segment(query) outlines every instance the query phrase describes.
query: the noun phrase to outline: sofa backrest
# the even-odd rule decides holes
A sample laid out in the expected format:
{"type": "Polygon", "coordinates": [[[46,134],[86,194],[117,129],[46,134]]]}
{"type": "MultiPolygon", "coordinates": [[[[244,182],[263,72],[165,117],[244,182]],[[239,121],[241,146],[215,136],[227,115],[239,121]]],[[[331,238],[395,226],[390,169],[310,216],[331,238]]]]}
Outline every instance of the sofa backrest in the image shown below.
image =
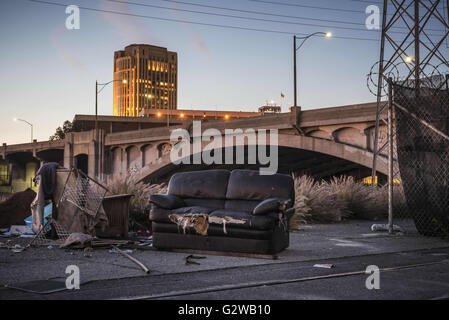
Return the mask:
{"type": "Polygon", "coordinates": [[[169,181],[168,190],[168,194],[172,194],[180,197],[184,199],[212,199],[223,200],[226,198],[226,194],[230,172],[227,170],[205,170],[201,171],[183,172],[174,174],[169,181]]]}
{"type": "Polygon", "coordinates": [[[259,171],[247,170],[233,170],[230,175],[226,195],[226,201],[232,200],[261,201],[270,198],[290,198],[294,202],[294,182],[292,177],[284,174],[264,175],[260,175],[259,171]]]}
{"type": "Polygon", "coordinates": [[[199,206],[215,208],[223,208],[231,210],[251,212],[260,201],[273,197],[278,198],[290,198],[294,203],[294,183],[291,176],[282,174],[268,175],[260,175],[259,171],[235,169],[231,172],[227,170],[208,170],[176,173],[171,178],[168,187],[168,194],[172,194],[183,198],[188,206],[199,206]]]}

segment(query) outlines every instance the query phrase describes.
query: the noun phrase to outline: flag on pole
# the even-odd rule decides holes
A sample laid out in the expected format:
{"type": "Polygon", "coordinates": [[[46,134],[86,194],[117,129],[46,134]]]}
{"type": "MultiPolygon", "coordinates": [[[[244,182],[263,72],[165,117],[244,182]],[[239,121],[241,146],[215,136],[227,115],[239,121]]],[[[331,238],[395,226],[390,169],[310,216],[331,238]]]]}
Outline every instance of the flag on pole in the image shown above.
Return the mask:
{"type": "Polygon", "coordinates": [[[285,98],[285,96],[281,91],[281,98],[285,98]]]}

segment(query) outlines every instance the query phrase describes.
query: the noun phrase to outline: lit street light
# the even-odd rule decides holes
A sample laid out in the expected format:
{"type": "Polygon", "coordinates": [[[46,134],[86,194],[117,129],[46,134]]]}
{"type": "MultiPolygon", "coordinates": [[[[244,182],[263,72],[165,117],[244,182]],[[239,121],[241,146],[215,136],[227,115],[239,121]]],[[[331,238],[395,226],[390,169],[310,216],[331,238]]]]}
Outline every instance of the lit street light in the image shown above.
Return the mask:
{"type": "Polygon", "coordinates": [[[295,34],[293,37],[293,45],[294,65],[294,105],[296,108],[297,104],[297,86],[296,55],[297,51],[304,45],[305,41],[313,36],[318,35],[322,35],[326,38],[331,38],[333,33],[329,32],[316,32],[303,37],[297,37],[295,34]],[[296,48],[296,41],[297,39],[301,39],[303,40],[300,45],[296,48]]]}
{"type": "Polygon", "coordinates": [[[404,58],[404,62],[408,64],[409,64],[413,62],[413,58],[411,56],[407,56],[404,58]]]}
{"type": "Polygon", "coordinates": [[[31,142],[33,142],[33,124],[32,124],[29,122],[25,120],[18,118],[14,118],[13,121],[18,122],[16,121],[21,121],[27,123],[29,126],[30,124],[31,134],[31,142]]]}

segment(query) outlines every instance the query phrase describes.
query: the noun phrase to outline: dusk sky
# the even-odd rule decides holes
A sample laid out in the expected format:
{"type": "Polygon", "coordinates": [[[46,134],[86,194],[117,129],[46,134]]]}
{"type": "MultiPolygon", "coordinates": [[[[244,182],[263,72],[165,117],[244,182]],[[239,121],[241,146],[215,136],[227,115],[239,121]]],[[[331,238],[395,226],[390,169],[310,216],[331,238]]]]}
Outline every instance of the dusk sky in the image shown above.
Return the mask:
{"type": "MultiPolygon", "coordinates": [[[[195,109],[255,111],[269,99],[281,104],[280,93],[284,94],[283,111],[293,102],[292,35],[308,34],[318,31],[330,31],[335,36],[331,39],[316,37],[308,40],[298,53],[298,104],[307,109],[368,102],[376,100],[366,88],[366,75],[379,56],[380,32],[366,30],[365,23],[367,6],[379,1],[333,0],[284,0],[262,1],[240,0],[187,0],[183,1],[149,0],[116,1],[100,0],[49,0],[47,4],[24,0],[0,0],[0,39],[1,43],[0,76],[1,99],[0,142],[9,144],[29,142],[30,130],[25,123],[13,122],[13,117],[22,118],[34,124],[34,139],[45,140],[66,120],[72,120],[75,114],[94,114],[95,81],[107,82],[113,79],[113,52],[133,43],[143,43],[165,47],[178,53],[178,109],[195,109]],[[66,18],[65,5],[80,5],[80,30],[68,30],[65,25],[66,18]],[[186,10],[288,22],[284,23],[234,18],[135,5],[137,3],[186,10]],[[149,16],[177,20],[184,20],[199,23],[278,31],[280,33],[235,29],[153,19],[149,16]],[[293,17],[306,17],[328,21],[308,20],[293,17]],[[374,40],[344,39],[340,37],[352,37],[374,40]],[[271,15],[251,13],[246,11],[264,12],[271,15]],[[215,8],[210,6],[234,9],[234,11],[215,8]],[[122,14],[103,12],[114,11],[122,14]]],[[[99,94],[99,114],[112,115],[112,84],[99,94]]],[[[442,53],[448,54],[446,45],[442,53]]]]}

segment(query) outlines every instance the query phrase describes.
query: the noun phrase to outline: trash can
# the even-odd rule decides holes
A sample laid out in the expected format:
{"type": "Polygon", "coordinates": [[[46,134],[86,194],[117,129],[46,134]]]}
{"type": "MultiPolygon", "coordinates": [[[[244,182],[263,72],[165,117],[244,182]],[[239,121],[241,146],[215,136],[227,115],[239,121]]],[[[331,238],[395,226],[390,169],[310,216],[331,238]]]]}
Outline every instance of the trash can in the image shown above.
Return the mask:
{"type": "Polygon", "coordinates": [[[103,198],[103,207],[109,221],[109,224],[103,232],[100,228],[96,229],[96,234],[98,237],[109,238],[127,238],[128,236],[129,203],[131,198],[134,195],[128,194],[123,194],[119,195],[107,196],[103,198]]]}

